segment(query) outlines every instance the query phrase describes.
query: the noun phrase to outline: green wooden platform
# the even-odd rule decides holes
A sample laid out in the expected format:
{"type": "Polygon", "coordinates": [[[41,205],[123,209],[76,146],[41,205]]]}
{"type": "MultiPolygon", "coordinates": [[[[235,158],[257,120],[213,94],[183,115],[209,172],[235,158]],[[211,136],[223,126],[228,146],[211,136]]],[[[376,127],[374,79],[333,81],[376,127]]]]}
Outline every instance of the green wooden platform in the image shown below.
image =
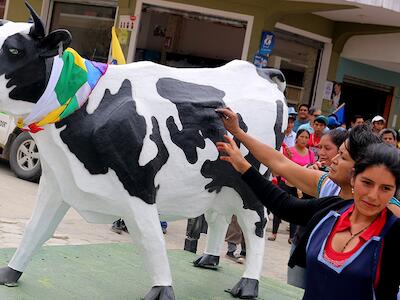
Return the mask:
{"type": "MultiPolygon", "coordinates": [[[[105,244],[73,246],[45,246],[34,258],[20,280],[18,287],[10,287],[0,286],[0,300],[7,300],[46,300],[81,299],[108,300],[141,299],[151,287],[151,281],[138,252],[133,245],[120,243],[121,244],[105,244]]],[[[221,268],[217,271],[194,268],[191,263],[196,256],[192,253],[181,250],[169,250],[168,254],[173,276],[176,299],[192,300],[221,299],[235,299],[223,290],[232,287],[240,279],[242,271],[239,267],[222,262],[221,268]]],[[[259,299],[281,300],[292,299],[301,299],[303,291],[271,279],[262,278],[260,282],[259,299]]],[[[0,265],[5,266],[16,249],[0,249],[0,265]]]]}

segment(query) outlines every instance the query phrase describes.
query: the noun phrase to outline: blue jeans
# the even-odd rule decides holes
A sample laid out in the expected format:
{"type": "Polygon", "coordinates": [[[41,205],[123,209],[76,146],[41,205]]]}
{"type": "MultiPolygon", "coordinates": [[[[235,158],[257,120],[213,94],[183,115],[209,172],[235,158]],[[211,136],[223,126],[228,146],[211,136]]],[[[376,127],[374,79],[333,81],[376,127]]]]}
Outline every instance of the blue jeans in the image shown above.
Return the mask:
{"type": "MultiPolygon", "coordinates": [[[[305,287],[305,281],[306,277],[305,272],[306,274],[306,269],[298,266],[294,266],[293,268],[288,267],[287,276],[287,283],[293,286],[304,289],[305,287]]],[[[290,256],[293,253],[295,246],[293,243],[290,250],[290,256]]]]}

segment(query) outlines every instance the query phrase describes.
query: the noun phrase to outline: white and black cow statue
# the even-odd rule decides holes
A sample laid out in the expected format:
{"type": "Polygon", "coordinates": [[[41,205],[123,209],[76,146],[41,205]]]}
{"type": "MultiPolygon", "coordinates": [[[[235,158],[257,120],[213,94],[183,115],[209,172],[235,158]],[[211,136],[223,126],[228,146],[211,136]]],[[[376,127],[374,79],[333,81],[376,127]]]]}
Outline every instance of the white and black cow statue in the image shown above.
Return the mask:
{"type": "MultiPolygon", "coordinates": [[[[39,149],[43,172],[40,182],[36,208],[25,230],[22,241],[7,267],[0,268],[0,284],[15,285],[35,253],[50,238],[70,207],[79,212],[89,223],[110,223],[120,217],[124,219],[131,235],[139,245],[154,284],[145,299],[175,299],[163,235],[159,222],[159,215],[168,220],[196,217],[204,213],[209,226],[208,242],[204,254],[193,263],[200,267],[214,267],[218,265],[226,231],[232,215],[236,214],[245,237],[247,252],[245,273],[231,291],[232,296],[243,298],[253,298],[258,296],[258,281],[262,267],[264,247],[264,231],[267,220],[265,209],[254,200],[255,196],[229,164],[220,160],[215,143],[222,140],[226,131],[215,108],[228,106],[239,112],[242,128],[269,145],[280,148],[286,123],[287,109],[283,92],[285,84],[282,74],[276,70],[258,70],[248,62],[234,61],[218,68],[178,69],[147,62],[108,66],[83,59],[68,46],[72,38],[66,30],[58,30],[46,34],[41,20],[28,4],[34,24],[0,21],[0,109],[20,118],[17,125],[23,130],[31,131],[39,149]]],[[[251,163],[263,173],[267,171],[242,145],[243,152],[251,163]]]]}

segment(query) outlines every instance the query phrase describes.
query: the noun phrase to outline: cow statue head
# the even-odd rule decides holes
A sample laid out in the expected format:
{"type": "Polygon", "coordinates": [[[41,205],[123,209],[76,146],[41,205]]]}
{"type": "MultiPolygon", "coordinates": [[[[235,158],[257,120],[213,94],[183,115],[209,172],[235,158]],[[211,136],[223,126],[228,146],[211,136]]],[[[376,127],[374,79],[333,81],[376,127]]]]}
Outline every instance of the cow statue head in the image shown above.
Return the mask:
{"type": "Polygon", "coordinates": [[[41,20],[37,14],[29,4],[25,3],[32,17],[33,24],[27,23],[17,23],[4,21],[0,21],[0,111],[4,111],[13,115],[19,116],[28,114],[34,105],[39,99],[45,90],[50,75],[53,57],[57,55],[61,50],[65,50],[71,42],[71,36],[69,32],[65,30],[56,30],[47,35],[44,26],[41,20]]]}

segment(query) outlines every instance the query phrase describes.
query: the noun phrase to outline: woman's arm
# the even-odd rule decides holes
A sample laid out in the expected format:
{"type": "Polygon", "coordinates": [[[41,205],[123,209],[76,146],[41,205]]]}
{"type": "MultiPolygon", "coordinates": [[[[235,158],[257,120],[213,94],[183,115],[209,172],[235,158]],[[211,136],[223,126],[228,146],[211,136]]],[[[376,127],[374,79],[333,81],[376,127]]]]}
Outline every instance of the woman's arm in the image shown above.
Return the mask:
{"type": "Polygon", "coordinates": [[[296,224],[305,226],[318,208],[318,200],[312,199],[303,200],[293,196],[282,190],[271,183],[247,162],[231,137],[225,136],[228,143],[218,142],[217,147],[220,152],[225,154],[220,157],[221,160],[228,161],[236,170],[242,174],[242,178],[252,189],[257,196],[260,202],[269,209],[272,213],[285,220],[296,224]]]}
{"type": "Polygon", "coordinates": [[[396,217],[400,218],[400,207],[395,204],[388,204],[387,206],[390,210],[396,217]]]}
{"type": "Polygon", "coordinates": [[[226,129],[242,142],[247,149],[253,154],[256,159],[276,173],[284,177],[292,184],[307,194],[317,197],[317,186],[319,179],[323,174],[321,171],[304,168],[291,161],[278,151],[254,138],[242,130],[239,126],[237,114],[228,108],[222,108],[215,111],[220,114],[220,115],[226,129]]]}

